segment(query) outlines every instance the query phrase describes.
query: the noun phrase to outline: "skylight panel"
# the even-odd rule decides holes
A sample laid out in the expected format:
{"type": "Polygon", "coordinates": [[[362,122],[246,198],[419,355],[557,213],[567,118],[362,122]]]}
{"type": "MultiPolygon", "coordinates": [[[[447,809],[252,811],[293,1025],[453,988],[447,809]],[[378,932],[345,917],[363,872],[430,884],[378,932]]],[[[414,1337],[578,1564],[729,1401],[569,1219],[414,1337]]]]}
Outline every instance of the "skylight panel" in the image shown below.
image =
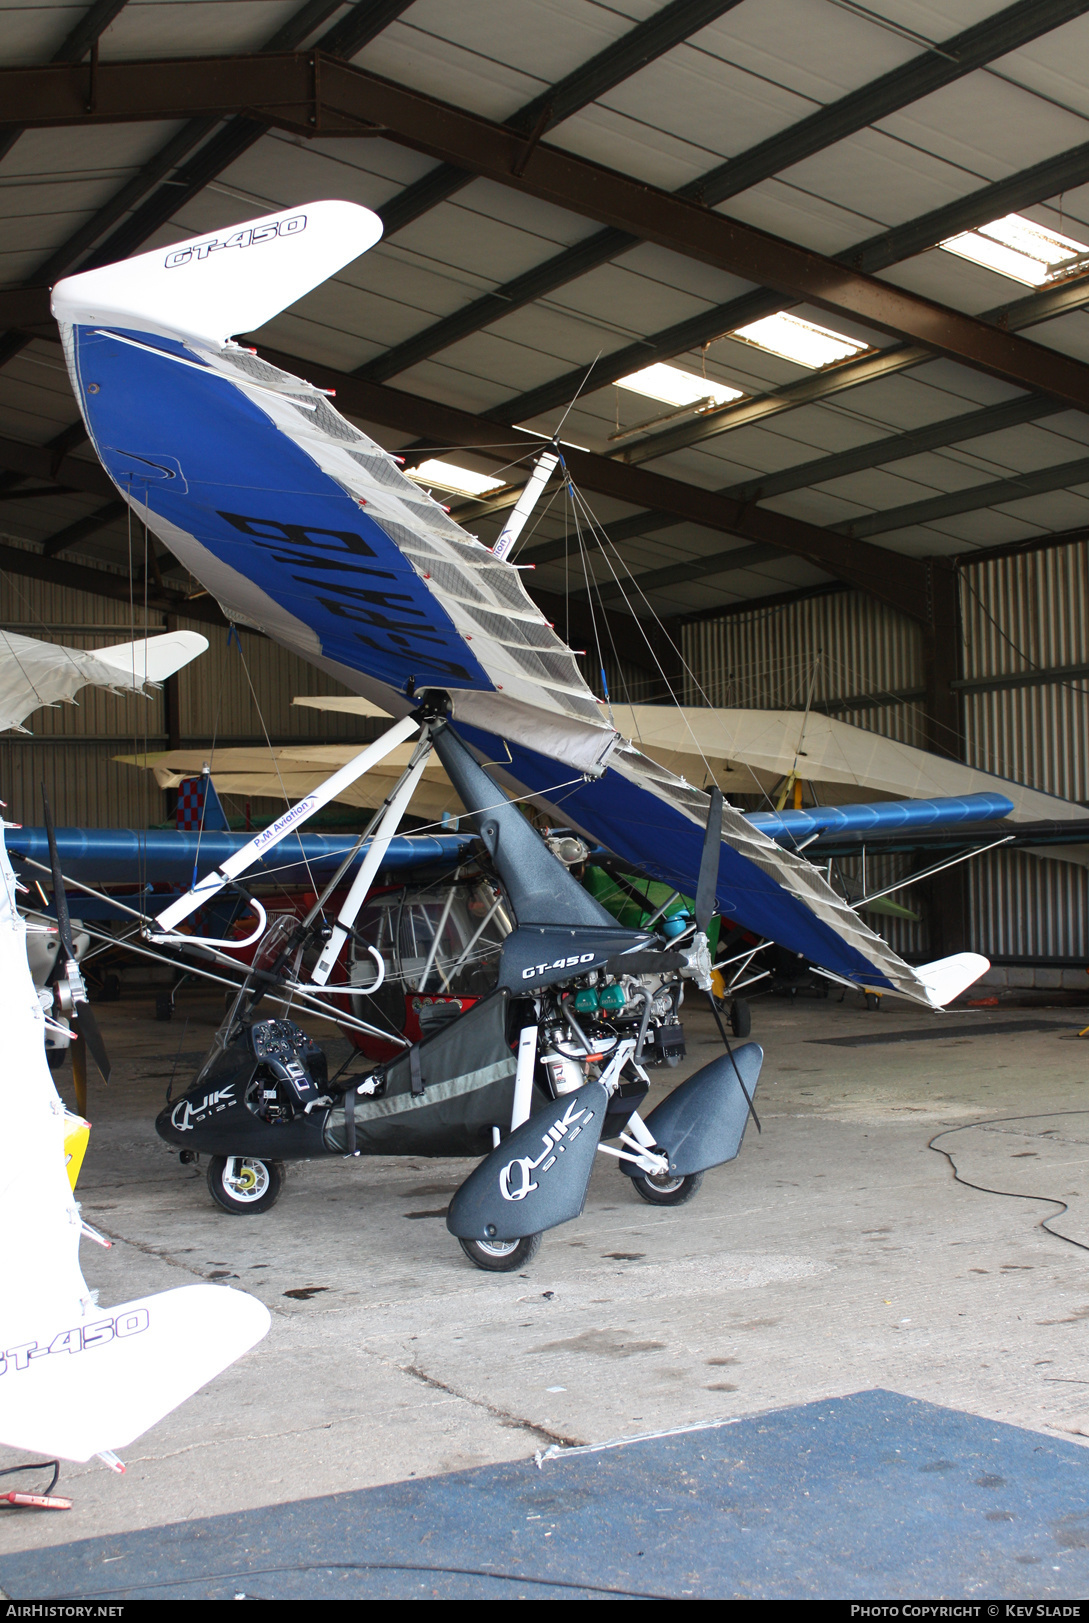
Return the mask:
{"type": "Polygon", "coordinates": [[[1052,231],[1016,214],[1011,214],[985,225],[942,241],[939,246],[944,250],[984,266],[1028,286],[1037,286],[1069,275],[1084,268],[1089,261],[1089,245],[1052,231]]]}
{"type": "Polygon", "coordinates": [[[722,405],[742,397],[743,390],[702,377],[665,363],[657,363],[617,380],[619,386],[649,398],[671,406],[681,408],[705,404],[722,405]]]}
{"type": "Polygon", "coordinates": [[[503,481],[460,466],[431,458],[409,472],[409,476],[419,483],[466,496],[481,496],[497,490],[503,487],[503,481]]]}
{"type": "Polygon", "coordinates": [[[729,336],[751,344],[758,348],[812,369],[820,369],[833,363],[867,352],[872,346],[784,311],[757,321],[735,330],[729,336]]]}

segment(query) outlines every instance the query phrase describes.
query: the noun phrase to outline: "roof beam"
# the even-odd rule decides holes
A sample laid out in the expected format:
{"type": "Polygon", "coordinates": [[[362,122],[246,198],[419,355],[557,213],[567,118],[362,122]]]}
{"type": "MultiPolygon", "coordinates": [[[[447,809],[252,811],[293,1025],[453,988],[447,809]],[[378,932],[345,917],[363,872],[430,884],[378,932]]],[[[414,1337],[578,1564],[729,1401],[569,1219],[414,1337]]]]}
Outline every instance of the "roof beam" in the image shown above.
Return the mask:
{"type": "MultiPolygon", "coordinates": [[[[94,251],[84,268],[106,264],[130,255],[218,175],[239,158],[267,132],[268,124],[263,118],[237,115],[162,185],[149,196],[94,251]]],[[[349,59],[406,9],[413,0],[356,0],[354,7],[319,40],[314,50],[349,59]]],[[[297,18],[292,18],[253,63],[270,67],[284,59],[274,54],[284,47],[276,41],[298,40],[303,23],[310,21],[309,33],[313,28],[311,5],[297,18]]],[[[221,63],[228,79],[233,78],[231,57],[221,63]]],[[[327,17],[337,8],[321,0],[321,9],[327,17]]],[[[293,60],[307,63],[313,77],[312,57],[304,55],[293,60]]]]}
{"type": "Polygon", "coordinates": [[[739,500],[763,501],[794,490],[814,486],[860,471],[887,465],[911,456],[956,445],[1032,421],[1042,420],[1063,410],[1056,402],[1026,394],[994,406],[959,414],[899,434],[885,436],[853,448],[767,474],[758,474],[750,480],[730,486],[727,493],[739,500]]]}
{"type": "Polygon", "coordinates": [[[59,455],[47,446],[36,446],[7,438],[0,438],[0,468],[15,474],[53,483],[90,494],[116,497],[116,488],[99,462],[86,460],[63,452],[59,455]]]}
{"type": "MultiPolygon", "coordinates": [[[[874,274],[938,244],[948,236],[973,228],[1089,181],[1089,143],[1084,143],[998,182],[978,189],[964,197],[869,238],[835,256],[837,262],[874,274]]],[[[495,413],[511,421],[527,421],[543,413],[567,405],[579,388],[585,395],[653,362],[667,359],[710,342],[747,323],[782,309],[784,300],[770,288],[760,288],[647,336],[595,361],[590,369],[581,366],[505,402],[495,413]]]]}
{"type": "MultiPolygon", "coordinates": [[[[266,126],[247,118],[236,118],[210,142],[221,115],[204,113],[189,121],[131,178],[38,267],[34,280],[48,284],[77,266],[85,254],[114,226],[114,235],[101,247],[94,263],[107,263],[130,253],[265,132],[266,126]],[[184,171],[177,168],[201,142],[208,142],[184,171]]],[[[356,0],[354,7],[318,43],[327,51],[357,51],[412,0],[356,0]]],[[[270,37],[263,52],[293,51],[342,6],[343,0],[306,0],[305,4],[270,37]]],[[[0,338],[0,368],[28,342],[22,332],[10,331],[0,338]]],[[[85,107],[89,88],[90,69],[77,68],[70,76],[77,85],[83,76],[85,107]]],[[[95,98],[102,73],[109,74],[110,64],[96,66],[95,98]]]]}
{"type": "Polygon", "coordinates": [[[80,518],[45,540],[43,544],[43,556],[50,559],[87,539],[123,516],[127,510],[126,503],[121,500],[114,500],[92,513],[80,518]]]}
{"type": "MultiPolygon", "coordinates": [[[[53,63],[78,63],[88,49],[96,50],[99,39],[124,7],[126,0],[96,0],[70,31],[51,59],[53,63]]],[[[23,132],[24,126],[16,124],[0,127],[0,161],[8,155],[23,132]]]]}
{"type": "MultiPolygon", "coordinates": [[[[673,0],[553,86],[545,89],[506,121],[510,127],[521,131],[533,144],[575,112],[588,105],[737,5],[740,0],[673,0]]],[[[378,209],[385,233],[388,237],[458,191],[474,178],[471,173],[448,164],[441,164],[378,209]]]]}
{"type": "MultiPolygon", "coordinates": [[[[1052,9],[1029,2],[1009,8],[948,40],[939,52],[928,52],[830,104],[681,188],[677,194],[712,207],[950,82],[1063,23],[1086,7],[1052,9]]],[[[640,236],[612,228],[560,253],[447,317],[439,320],[361,369],[365,375],[383,381],[623,253],[637,242],[640,236]]],[[[847,259],[859,271],[878,267],[847,259]]],[[[395,230],[415,214],[402,219],[391,215],[395,230]]],[[[757,319],[764,309],[733,322],[757,319]]]]}
{"type": "MultiPolygon", "coordinates": [[[[865,538],[966,513],[1005,504],[1052,491],[1089,483],[1089,457],[935,496],[829,527],[829,532],[865,538]]],[[[648,571],[601,583],[592,589],[593,597],[605,602],[625,595],[629,600],[657,589],[751,568],[778,555],[775,547],[757,545],[715,552],[648,571]]],[[[526,563],[545,563],[563,555],[568,544],[560,539],[526,551],[519,556],[526,563]]],[[[627,521],[622,519],[602,532],[611,544],[628,537],[622,531],[627,521]]],[[[1063,539],[1081,540],[1088,532],[1082,527],[1063,539]]],[[[575,599],[586,599],[587,592],[582,587],[571,594],[575,599]]],[[[1049,537],[1033,538],[1047,544],[1060,544],[1049,537]]],[[[1021,550],[1023,543],[1012,543],[1012,550],[1021,550]]],[[[979,413],[971,415],[980,419],[990,413],[979,413]]],[[[841,460],[832,456],[827,463],[841,460]]]]}
{"type": "Polygon", "coordinates": [[[620,564],[619,577],[593,586],[589,595],[583,587],[572,593],[573,599],[608,602],[622,596],[630,605],[637,605],[648,592],[721,574],[741,571],[783,556],[782,550],[769,545],[758,544],[718,552],[689,560],[685,560],[637,575],[628,574],[626,565],[620,564]]]}
{"type": "MultiPolygon", "coordinates": [[[[76,423],[70,425],[53,436],[46,444],[45,449],[52,453],[51,468],[55,471],[49,476],[55,479],[55,472],[59,467],[62,459],[68,452],[73,450],[87,438],[86,429],[80,418],[76,423]]],[[[27,476],[17,472],[2,472],[0,476],[0,494],[6,493],[21,485],[27,476]]],[[[50,326],[55,331],[55,326],[50,317],[50,326]]],[[[0,460],[0,468],[4,464],[0,460]]]]}
{"type": "MultiPolygon", "coordinates": [[[[98,595],[130,605],[132,584],[127,576],[91,566],[47,558],[40,553],[0,543],[0,571],[98,595]]],[[[192,599],[183,594],[160,590],[149,581],[146,597],[141,589],[140,604],[154,611],[221,626],[229,624],[216,600],[208,595],[192,599]]]]}
{"type": "MultiPolygon", "coordinates": [[[[1063,409],[1060,404],[1032,393],[984,412],[954,417],[906,435],[873,441],[849,451],[722,488],[719,493],[737,500],[755,502],[795,489],[944,444],[955,444],[969,436],[965,431],[973,417],[990,424],[977,431],[987,433],[1025,421],[1038,420],[1063,409]],[[898,445],[909,441],[913,444],[899,452],[898,445]]],[[[931,358],[927,352],[911,346],[900,346],[802,378],[767,394],[737,403],[737,415],[730,418],[731,406],[705,415],[717,419],[714,434],[828,398],[837,393],[909,368],[931,358]]],[[[986,318],[1015,330],[1089,304],[1089,275],[1033,294],[988,313],[986,318]]],[[[603,528],[608,539],[614,543],[667,528],[678,521],[662,511],[649,511],[620,519],[603,528]]],[[[520,491],[502,493],[473,510],[468,504],[454,513],[461,523],[513,505],[520,491]]],[[[660,443],[677,429],[655,437],[653,455],[663,455],[703,438],[704,423],[697,421],[691,439],[660,443]]],[[[525,561],[543,561],[564,551],[561,544],[546,542],[524,555],[525,561]]],[[[652,443],[644,440],[633,452],[652,443]]]]}
{"type": "MultiPolygon", "coordinates": [[[[368,125],[408,145],[458,163],[492,179],[663,246],[923,346],[1018,385],[1048,393],[1079,409],[1089,409],[1089,366],[894,285],[851,270],[812,251],[730,219],[705,207],[540,142],[525,161],[525,139],[508,129],[333,60],[312,55],[279,59],[287,75],[282,88],[290,113],[298,117],[298,63],[307,65],[310,84],[320,79],[320,102],[308,92],[302,106],[315,108],[315,120],[331,108],[337,122],[313,126],[320,133],[358,133],[368,125]]],[[[144,116],[149,86],[157,76],[171,78],[181,92],[223,102],[223,61],[111,64],[108,104],[117,118],[127,104],[132,117],[144,116]]],[[[229,58],[235,99],[248,101],[249,73],[257,74],[265,91],[273,57],[229,58]]],[[[291,123],[281,103],[258,106],[257,116],[269,123],[291,123]]],[[[79,70],[47,67],[40,74],[70,74],[79,70]]],[[[1046,0],[1020,0],[1038,12],[1046,0]]],[[[34,70],[4,70],[0,84],[12,73],[29,74],[34,70]]]]}
{"type": "MultiPolygon", "coordinates": [[[[881,437],[852,448],[721,488],[720,494],[742,502],[760,502],[797,489],[811,487],[860,471],[889,464],[914,455],[960,443],[1060,412],[1060,405],[1028,394],[994,406],[960,414],[901,434],[881,437]]],[[[614,544],[669,527],[677,521],[664,514],[644,512],[602,526],[602,534],[614,544]]],[[[542,543],[521,555],[524,562],[544,562],[563,553],[564,543],[557,541],[542,543]]]]}
{"type": "Polygon", "coordinates": [[[831,527],[837,533],[860,537],[867,537],[1023,499],[1055,490],[1089,484],[1089,458],[1080,458],[1063,464],[1031,471],[1000,480],[972,486],[962,490],[941,494],[892,509],[881,511],[831,527]]]}
{"type": "Polygon", "coordinates": [[[72,494],[69,487],[51,485],[26,488],[17,483],[14,488],[0,488],[0,503],[6,502],[30,500],[44,498],[56,499],[60,495],[72,494]]]}
{"type": "MultiPolygon", "coordinates": [[[[624,502],[671,511],[676,518],[762,542],[801,556],[926,624],[929,610],[925,565],[912,559],[749,504],[735,502],[689,484],[592,453],[564,447],[564,457],[574,481],[583,488],[624,502]]],[[[383,385],[371,383],[322,364],[261,347],[261,354],[272,363],[326,387],[336,388],[338,409],[369,422],[434,440],[437,444],[471,446],[498,463],[510,461],[510,450],[486,451],[495,425],[485,418],[383,385]]],[[[540,449],[540,439],[513,429],[528,449],[540,449]]]]}

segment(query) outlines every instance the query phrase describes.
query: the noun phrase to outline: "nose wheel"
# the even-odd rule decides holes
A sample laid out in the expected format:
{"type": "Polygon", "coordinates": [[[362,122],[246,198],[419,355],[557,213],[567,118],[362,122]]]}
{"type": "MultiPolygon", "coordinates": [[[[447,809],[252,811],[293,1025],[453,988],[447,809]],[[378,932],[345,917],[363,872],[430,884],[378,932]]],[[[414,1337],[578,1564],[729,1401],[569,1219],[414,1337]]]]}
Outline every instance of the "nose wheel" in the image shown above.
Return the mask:
{"type": "Polygon", "coordinates": [[[210,1160],[207,1176],[209,1191],[221,1208],[233,1214],[254,1214],[266,1211],[274,1205],[282,1190],[283,1176],[282,1163],[251,1158],[217,1156],[210,1160]]]}

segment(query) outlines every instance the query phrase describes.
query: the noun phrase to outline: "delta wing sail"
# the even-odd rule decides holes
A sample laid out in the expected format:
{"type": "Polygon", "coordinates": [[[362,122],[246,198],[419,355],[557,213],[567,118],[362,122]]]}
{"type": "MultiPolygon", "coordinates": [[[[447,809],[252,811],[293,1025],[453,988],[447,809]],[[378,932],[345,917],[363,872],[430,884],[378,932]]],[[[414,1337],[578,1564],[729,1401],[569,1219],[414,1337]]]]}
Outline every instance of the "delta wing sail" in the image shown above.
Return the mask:
{"type": "MultiPolygon", "coordinates": [[[[123,497],[237,623],[256,627],[396,717],[406,716],[424,689],[449,693],[455,728],[506,785],[533,797],[640,869],[692,895],[696,885],[710,798],[621,739],[581,676],[575,657],[528,597],[517,570],[461,529],[379,446],[337,412],[325,392],[276,368],[225,335],[258,327],[374,244],[381,232],[377,216],[351,203],[324,200],[62,280],[52,295],[71,375],[94,447],[123,497]]],[[[728,805],[723,809],[717,904],[724,915],[848,978],[892,990],[932,1007],[935,994],[803,859],[783,850],[728,805]]]]}

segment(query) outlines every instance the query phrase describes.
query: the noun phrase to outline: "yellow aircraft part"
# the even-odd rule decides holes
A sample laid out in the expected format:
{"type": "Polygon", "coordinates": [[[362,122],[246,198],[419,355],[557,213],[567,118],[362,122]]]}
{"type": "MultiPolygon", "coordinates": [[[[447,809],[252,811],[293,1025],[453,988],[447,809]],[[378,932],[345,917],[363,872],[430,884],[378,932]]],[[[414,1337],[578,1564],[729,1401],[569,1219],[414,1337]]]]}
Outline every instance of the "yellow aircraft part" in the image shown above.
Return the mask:
{"type": "Polygon", "coordinates": [[[90,1123],[73,1113],[65,1111],[65,1129],[64,1146],[66,1162],[66,1169],[71,1187],[74,1192],[89,1140],[90,1123]]]}
{"type": "Polygon", "coordinates": [[[712,992],[716,999],[721,1000],[725,997],[725,983],[723,975],[720,969],[713,969],[711,973],[712,992]]]}

